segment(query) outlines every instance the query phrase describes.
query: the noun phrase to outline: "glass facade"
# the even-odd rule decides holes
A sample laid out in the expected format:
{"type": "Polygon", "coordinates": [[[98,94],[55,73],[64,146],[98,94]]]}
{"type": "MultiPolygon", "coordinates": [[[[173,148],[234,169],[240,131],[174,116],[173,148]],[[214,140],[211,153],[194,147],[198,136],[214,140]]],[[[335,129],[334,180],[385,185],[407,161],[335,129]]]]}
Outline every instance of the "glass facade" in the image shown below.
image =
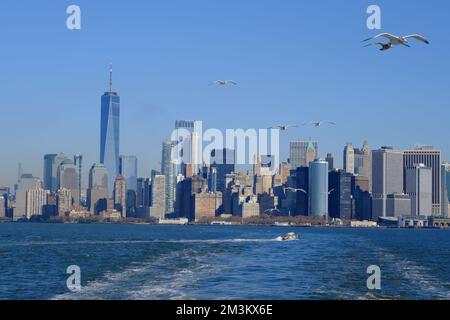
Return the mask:
{"type": "Polygon", "coordinates": [[[120,101],[120,97],[114,92],[109,91],[104,94],[101,99],[101,117],[100,150],[100,162],[105,165],[108,172],[108,189],[111,196],[114,189],[114,183],[115,179],[119,174],[119,137],[120,101]]]}
{"type": "Polygon", "coordinates": [[[120,156],[120,173],[126,180],[126,186],[127,190],[130,190],[137,191],[137,171],[138,161],[136,156],[122,156],[124,155],[120,156]]]}
{"type": "Polygon", "coordinates": [[[317,161],[310,162],[309,169],[309,215],[316,216],[328,216],[328,162],[319,160],[317,161]]]}

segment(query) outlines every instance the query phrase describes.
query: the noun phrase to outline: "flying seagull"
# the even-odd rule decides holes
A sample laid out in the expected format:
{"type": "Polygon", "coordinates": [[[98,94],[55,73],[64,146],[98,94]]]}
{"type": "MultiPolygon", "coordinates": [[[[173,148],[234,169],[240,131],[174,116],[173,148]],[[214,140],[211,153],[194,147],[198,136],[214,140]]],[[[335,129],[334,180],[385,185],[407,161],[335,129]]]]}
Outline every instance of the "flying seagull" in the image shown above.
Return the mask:
{"type": "Polygon", "coordinates": [[[216,80],[209,84],[212,85],[222,85],[222,86],[230,84],[237,85],[237,83],[235,81],[231,80],[216,80]]]}
{"type": "Polygon", "coordinates": [[[315,127],[319,127],[323,125],[324,124],[329,124],[334,125],[337,123],[330,121],[313,121],[305,123],[302,125],[314,125],[315,127]]]}
{"type": "Polygon", "coordinates": [[[390,41],[387,43],[374,43],[382,46],[381,50],[387,50],[396,45],[403,45],[409,47],[410,47],[408,40],[410,38],[412,38],[423,42],[427,44],[431,43],[424,37],[418,34],[414,34],[410,35],[402,36],[393,35],[388,33],[381,33],[373,37],[363,40],[363,42],[371,40],[378,38],[385,38],[390,41]]]}
{"type": "Polygon", "coordinates": [[[278,126],[274,126],[267,128],[270,129],[277,129],[282,131],[286,131],[287,129],[296,127],[297,129],[298,125],[276,125],[278,126]]]}

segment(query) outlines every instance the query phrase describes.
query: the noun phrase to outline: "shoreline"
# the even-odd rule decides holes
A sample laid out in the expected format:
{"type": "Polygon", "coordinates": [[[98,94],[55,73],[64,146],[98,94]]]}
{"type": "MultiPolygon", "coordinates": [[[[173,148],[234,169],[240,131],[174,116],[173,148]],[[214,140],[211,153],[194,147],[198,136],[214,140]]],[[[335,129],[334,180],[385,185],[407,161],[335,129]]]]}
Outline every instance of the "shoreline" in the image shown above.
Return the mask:
{"type": "Polygon", "coordinates": [[[50,224],[73,224],[110,225],[141,225],[164,226],[183,226],[188,227],[193,226],[216,227],[263,227],[284,229],[295,228],[309,228],[344,229],[396,229],[419,230],[450,230],[450,228],[440,227],[408,227],[386,226],[376,226],[372,227],[362,226],[336,225],[291,225],[287,226],[261,223],[262,224],[252,223],[244,223],[222,224],[200,223],[175,224],[167,223],[137,222],[123,222],[119,221],[103,222],[84,222],[76,221],[72,222],[64,221],[15,221],[1,220],[0,224],[43,224],[41,225],[50,224]]]}

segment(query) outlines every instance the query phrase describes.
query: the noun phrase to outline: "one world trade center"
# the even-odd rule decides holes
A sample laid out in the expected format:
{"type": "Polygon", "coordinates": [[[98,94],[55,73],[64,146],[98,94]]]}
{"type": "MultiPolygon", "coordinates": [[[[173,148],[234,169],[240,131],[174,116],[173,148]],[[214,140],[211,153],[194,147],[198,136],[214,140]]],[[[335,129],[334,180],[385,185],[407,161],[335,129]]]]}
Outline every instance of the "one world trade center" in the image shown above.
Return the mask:
{"type": "Polygon", "coordinates": [[[101,121],[100,144],[100,162],[105,165],[108,172],[108,191],[111,196],[114,189],[114,182],[119,173],[119,137],[120,129],[119,131],[120,113],[120,98],[117,93],[112,91],[112,65],[110,68],[110,76],[109,91],[104,93],[101,98],[101,121]]]}

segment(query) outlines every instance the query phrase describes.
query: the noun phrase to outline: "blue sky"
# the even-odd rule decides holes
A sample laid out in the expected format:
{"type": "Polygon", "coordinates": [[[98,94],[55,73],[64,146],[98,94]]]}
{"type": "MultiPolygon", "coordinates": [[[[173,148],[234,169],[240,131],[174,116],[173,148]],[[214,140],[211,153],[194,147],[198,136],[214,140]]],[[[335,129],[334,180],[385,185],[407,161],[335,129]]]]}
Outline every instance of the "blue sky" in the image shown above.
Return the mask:
{"type": "Polygon", "coordinates": [[[318,139],[321,156],[332,151],[340,165],[342,149],[347,141],[359,146],[366,138],[373,149],[387,144],[399,148],[408,148],[418,144],[431,144],[442,149],[445,157],[450,147],[448,136],[450,53],[448,18],[449,1],[360,1],[238,0],[216,1],[207,0],[61,1],[41,1],[3,0],[0,12],[0,79],[2,99],[0,103],[0,132],[3,142],[0,160],[0,185],[11,185],[16,181],[17,162],[23,162],[24,171],[42,176],[43,154],[62,152],[71,155],[81,151],[85,157],[85,170],[99,158],[100,97],[107,88],[109,62],[114,63],[114,88],[121,96],[121,153],[138,155],[140,175],[148,175],[152,168],[159,168],[161,141],[169,136],[176,119],[203,119],[205,127],[224,128],[262,128],[281,123],[302,123],[310,120],[325,119],[336,121],[339,125],[318,129],[305,126],[282,135],[282,153],[287,158],[289,140],[318,139]],[[366,10],[369,4],[378,4],[382,11],[382,31],[397,34],[419,33],[429,38],[432,45],[414,42],[412,48],[397,47],[384,53],[374,48],[362,48],[361,40],[379,32],[366,27],[366,10]],[[71,4],[80,5],[82,12],[82,30],[66,30],[66,7],[71,4]],[[240,86],[220,88],[207,86],[215,79],[235,79],[240,86]]]}

